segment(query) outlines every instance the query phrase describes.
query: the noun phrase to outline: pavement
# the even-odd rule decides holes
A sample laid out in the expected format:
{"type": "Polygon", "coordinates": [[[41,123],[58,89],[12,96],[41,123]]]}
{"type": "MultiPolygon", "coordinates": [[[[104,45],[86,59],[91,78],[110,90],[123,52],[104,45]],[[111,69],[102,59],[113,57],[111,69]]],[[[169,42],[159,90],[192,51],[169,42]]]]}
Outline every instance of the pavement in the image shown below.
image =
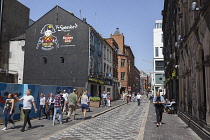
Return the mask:
{"type": "Polygon", "coordinates": [[[149,107],[149,111],[148,113],[147,120],[145,128],[143,140],[201,140],[201,138],[190,128],[179,118],[177,114],[167,114],[163,113],[162,125],[159,127],[156,126],[156,120],[155,109],[151,103],[149,107]]]}
{"type": "MultiPolygon", "coordinates": [[[[6,132],[2,131],[0,133],[0,140],[14,139],[17,140],[57,140],[106,140],[106,139],[113,140],[201,140],[201,138],[190,128],[175,114],[163,114],[162,126],[156,127],[156,121],[155,111],[152,103],[150,103],[144,95],[140,106],[137,106],[137,102],[132,102],[127,105],[124,101],[119,100],[112,103],[112,107],[91,108],[92,112],[88,112],[87,115],[90,119],[85,120],[81,120],[82,116],[82,111],[81,113],[79,109],[76,116],[77,120],[68,122],[69,123],[64,122],[62,125],[58,124],[52,127],[52,121],[44,120],[32,120],[33,129],[24,132],[20,132],[20,129],[23,123],[22,121],[16,123],[17,127],[14,129],[10,129],[6,132]]],[[[0,126],[2,128],[4,127],[0,126]]]]}
{"type": "MultiPolygon", "coordinates": [[[[76,124],[84,122],[84,120],[82,120],[83,115],[81,111],[81,109],[77,109],[76,112],[76,120],[71,121],[67,122],[64,120],[62,125],[60,125],[56,120],[56,122],[55,126],[52,126],[52,122],[53,121],[44,119],[40,120],[34,119],[31,120],[32,128],[31,130],[27,130],[24,132],[20,132],[20,130],[23,124],[23,121],[18,121],[15,123],[16,125],[15,129],[9,129],[6,131],[2,131],[1,129],[4,128],[4,125],[0,125],[0,136],[0,140],[4,140],[13,139],[15,138],[15,140],[26,140],[30,139],[31,140],[35,140],[46,137],[47,136],[63,130],[67,128],[76,124]]],[[[106,113],[107,111],[112,110],[120,106],[125,104],[125,101],[119,100],[111,102],[111,107],[106,107],[94,108],[92,107],[90,108],[91,112],[87,112],[87,118],[90,118],[86,120],[88,120],[94,117],[99,116],[102,114],[106,113]]],[[[68,116],[64,115],[63,117],[64,119],[68,116]]],[[[8,124],[8,126],[9,128],[11,124],[8,124]]]]}

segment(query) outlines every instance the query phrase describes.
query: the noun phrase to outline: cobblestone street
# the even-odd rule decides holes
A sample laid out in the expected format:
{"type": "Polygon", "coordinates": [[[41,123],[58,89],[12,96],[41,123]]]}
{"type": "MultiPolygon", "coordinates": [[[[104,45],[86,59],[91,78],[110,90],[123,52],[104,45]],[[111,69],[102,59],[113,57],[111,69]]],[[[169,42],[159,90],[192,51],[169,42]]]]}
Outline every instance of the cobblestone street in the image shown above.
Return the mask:
{"type": "Polygon", "coordinates": [[[136,140],[138,137],[140,126],[141,123],[145,112],[145,106],[147,103],[147,101],[141,102],[141,106],[137,106],[137,103],[129,103],[129,105],[125,105],[115,109],[107,113],[100,116],[84,122],[75,126],[65,130],[50,137],[49,140],[65,139],[72,140],[70,139],[79,140],[102,140],[107,139],[132,140],[136,140]]]}

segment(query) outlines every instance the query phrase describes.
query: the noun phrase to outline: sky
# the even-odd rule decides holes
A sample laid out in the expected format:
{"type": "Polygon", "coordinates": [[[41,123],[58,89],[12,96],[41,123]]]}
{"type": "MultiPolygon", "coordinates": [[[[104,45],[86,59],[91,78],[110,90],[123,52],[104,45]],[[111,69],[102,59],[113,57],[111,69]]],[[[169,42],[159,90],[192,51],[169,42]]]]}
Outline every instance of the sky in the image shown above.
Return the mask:
{"type": "Polygon", "coordinates": [[[155,26],[155,20],[162,19],[161,12],[163,9],[164,0],[17,0],[27,6],[30,10],[30,18],[35,21],[42,17],[45,14],[57,5],[58,5],[64,9],[72,12],[75,16],[85,18],[87,19],[87,23],[93,26],[102,37],[106,38],[110,37],[110,34],[114,34],[115,29],[119,27],[120,32],[124,34],[125,40],[125,44],[131,47],[135,57],[135,64],[138,69],[147,72],[152,72],[153,67],[153,63],[147,62],[142,60],[153,61],[153,30],[155,26]],[[81,9],[81,14],[79,13],[81,9]]]}

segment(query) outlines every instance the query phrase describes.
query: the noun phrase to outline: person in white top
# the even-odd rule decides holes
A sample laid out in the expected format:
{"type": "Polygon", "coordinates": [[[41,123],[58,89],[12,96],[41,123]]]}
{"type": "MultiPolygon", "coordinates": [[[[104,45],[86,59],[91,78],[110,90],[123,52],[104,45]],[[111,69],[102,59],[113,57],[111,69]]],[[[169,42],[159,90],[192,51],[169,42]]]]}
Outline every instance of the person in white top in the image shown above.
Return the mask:
{"type": "Polygon", "coordinates": [[[102,95],[102,99],[103,107],[106,106],[107,102],[107,93],[104,91],[102,95]]]}
{"type": "Polygon", "coordinates": [[[140,103],[141,97],[140,93],[137,93],[136,100],[137,98],[138,106],[140,106],[140,103]]]}
{"type": "Polygon", "coordinates": [[[25,131],[25,127],[28,122],[29,127],[27,128],[29,129],[33,128],[32,127],[30,120],[29,115],[31,111],[32,106],[32,104],[35,110],[35,112],[37,112],[36,103],[35,105],[34,98],[31,94],[32,90],[31,92],[31,89],[29,89],[26,91],[26,95],[25,95],[21,98],[20,99],[16,96],[18,95],[15,95],[16,100],[19,101],[23,101],[23,111],[25,115],[24,120],[24,124],[21,130],[19,131],[23,132],[25,131]]]}
{"type": "Polygon", "coordinates": [[[42,111],[43,113],[46,117],[45,119],[47,119],[47,114],[45,111],[45,105],[46,99],[44,94],[42,92],[40,95],[40,101],[38,113],[39,113],[39,119],[37,120],[41,120],[41,117],[42,111]]]}
{"type": "Polygon", "coordinates": [[[65,91],[67,90],[64,90],[63,93],[63,98],[65,99],[63,112],[66,112],[66,116],[67,114],[68,107],[67,103],[69,94],[65,91]]]}
{"type": "Polygon", "coordinates": [[[88,99],[87,94],[88,93],[84,92],[81,98],[81,103],[83,111],[83,116],[84,114],[83,121],[86,117],[86,112],[89,107],[88,106],[88,99]]]}

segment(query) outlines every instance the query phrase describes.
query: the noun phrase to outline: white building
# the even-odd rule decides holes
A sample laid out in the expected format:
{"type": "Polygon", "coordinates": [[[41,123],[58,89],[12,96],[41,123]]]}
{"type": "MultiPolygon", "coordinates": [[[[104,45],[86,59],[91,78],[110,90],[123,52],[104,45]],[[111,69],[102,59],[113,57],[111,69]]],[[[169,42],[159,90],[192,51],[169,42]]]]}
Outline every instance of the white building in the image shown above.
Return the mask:
{"type": "Polygon", "coordinates": [[[16,74],[18,74],[18,84],[22,84],[23,82],[23,76],[24,60],[24,56],[25,50],[24,52],[25,40],[25,34],[24,34],[20,36],[11,40],[10,40],[9,57],[9,73],[16,74]]]}
{"type": "Polygon", "coordinates": [[[164,85],[165,78],[164,75],[164,57],[162,52],[163,46],[163,39],[162,24],[162,20],[156,20],[155,23],[155,28],[153,30],[153,37],[154,53],[154,66],[153,64],[154,72],[154,90],[154,95],[156,95],[156,92],[160,92],[161,96],[163,94],[165,94],[164,85]]]}

